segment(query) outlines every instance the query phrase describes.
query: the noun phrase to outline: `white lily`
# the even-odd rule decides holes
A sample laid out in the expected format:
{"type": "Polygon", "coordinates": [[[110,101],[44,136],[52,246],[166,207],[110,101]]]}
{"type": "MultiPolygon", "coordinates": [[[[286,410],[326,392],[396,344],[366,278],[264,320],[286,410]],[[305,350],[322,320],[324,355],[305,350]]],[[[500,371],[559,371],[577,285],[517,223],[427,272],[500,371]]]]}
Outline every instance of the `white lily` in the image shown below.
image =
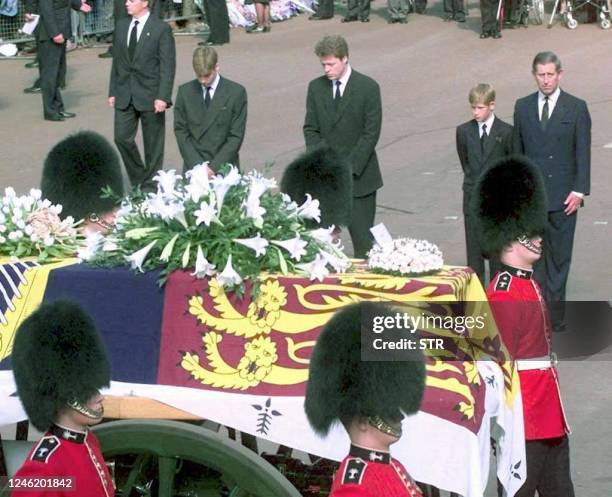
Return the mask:
{"type": "Polygon", "coordinates": [[[298,207],[297,203],[293,201],[289,195],[281,192],[281,195],[286,208],[290,213],[294,213],[297,212],[298,207]]]}
{"type": "Polygon", "coordinates": [[[310,194],[306,194],[306,199],[302,205],[298,207],[298,216],[304,219],[312,219],[320,223],[320,218],[321,214],[318,199],[313,199],[310,194]]]}
{"type": "Polygon", "coordinates": [[[260,256],[265,255],[269,242],[265,238],[261,237],[260,233],[257,233],[258,236],[247,239],[234,239],[233,241],[240,244],[250,248],[255,251],[256,258],[260,256]]]}
{"type": "Polygon", "coordinates": [[[207,276],[212,276],[215,272],[215,265],[209,263],[209,262],[204,256],[201,246],[198,246],[197,254],[196,258],[195,271],[191,275],[199,279],[203,279],[207,276]]]}
{"type": "Polygon", "coordinates": [[[309,231],[308,234],[318,241],[329,244],[332,244],[334,240],[333,233],[336,226],[332,225],[328,228],[317,228],[319,229],[309,231]]]}
{"type": "Polygon", "coordinates": [[[157,242],[157,240],[154,240],[146,246],[130,255],[125,257],[127,262],[129,262],[132,269],[137,269],[141,272],[144,272],[142,266],[146,258],[151,250],[157,242]]]}
{"type": "Polygon", "coordinates": [[[203,223],[208,227],[212,221],[218,222],[217,211],[212,199],[207,202],[201,202],[200,209],[194,211],[196,218],[196,225],[203,223]]]}
{"type": "Polygon", "coordinates": [[[232,266],[232,255],[230,254],[227,260],[226,265],[223,271],[219,274],[216,277],[219,284],[224,287],[228,286],[232,286],[240,284],[242,280],[241,276],[236,272],[232,266]]]}
{"type": "Polygon", "coordinates": [[[88,234],[85,240],[85,244],[78,249],[77,253],[77,257],[83,261],[87,261],[92,260],[99,250],[101,249],[104,242],[104,237],[101,233],[97,231],[93,231],[88,234]]]}
{"type": "Polygon", "coordinates": [[[173,250],[175,244],[180,234],[176,234],[166,245],[162,251],[160,255],[159,259],[164,262],[168,262],[173,250]]]}
{"type": "Polygon", "coordinates": [[[326,262],[326,263],[330,265],[334,268],[334,272],[339,273],[343,273],[349,268],[351,264],[349,260],[345,257],[341,257],[324,251],[320,251],[321,255],[326,262]]]}
{"type": "Polygon", "coordinates": [[[144,206],[147,213],[157,216],[166,221],[176,219],[186,226],[183,214],[183,221],[181,221],[181,214],[184,213],[184,206],[182,202],[173,200],[168,200],[163,194],[159,193],[154,194],[150,194],[148,199],[144,202],[144,206]]]}
{"type": "Polygon", "coordinates": [[[39,189],[34,188],[30,189],[30,196],[36,200],[37,200],[41,199],[42,193],[40,189],[39,189]]]}
{"type": "Polygon", "coordinates": [[[185,188],[190,197],[193,202],[198,202],[202,196],[206,195],[210,190],[210,183],[208,175],[208,162],[197,165],[187,172],[185,176],[189,179],[189,183],[185,188]]]}
{"type": "Polygon", "coordinates": [[[174,196],[178,194],[175,188],[177,180],[181,178],[181,176],[176,174],[176,170],[163,171],[165,170],[159,170],[153,178],[153,180],[157,182],[158,188],[158,192],[166,196],[174,196]]]}
{"type": "Polygon", "coordinates": [[[307,245],[307,241],[301,239],[298,233],[294,238],[287,240],[283,241],[273,240],[270,242],[281,247],[288,251],[293,259],[299,262],[302,256],[306,254],[305,248],[307,245]]]}
{"type": "Polygon", "coordinates": [[[240,183],[242,177],[238,171],[238,169],[231,165],[229,172],[225,176],[217,175],[212,179],[212,184],[216,195],[217,207],[217,211],[220,212],[223,204],[224,198],[230,188],[240,183]]]}
{"type": "Polygon", "coordinates": [[[319,254],[317,254],[315,258],[312,262],[308,263],[296,264],[295,267],[307,273],[311,281],[317,279],[315,280],[322,281],[329,274],[329,270],[327,268],[327,263],[324,257],[319,254]]]}

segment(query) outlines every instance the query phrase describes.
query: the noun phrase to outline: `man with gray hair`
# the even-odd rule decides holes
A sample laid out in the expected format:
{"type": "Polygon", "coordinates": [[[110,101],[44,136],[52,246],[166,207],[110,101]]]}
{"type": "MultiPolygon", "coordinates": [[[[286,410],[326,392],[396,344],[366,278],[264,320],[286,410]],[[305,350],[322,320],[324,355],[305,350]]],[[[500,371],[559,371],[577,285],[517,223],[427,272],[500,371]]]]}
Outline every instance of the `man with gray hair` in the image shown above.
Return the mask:
{"type": "Polygon", "coordinates": [[[244,138],[247,118],[247,93],[243,86],[219,75],[218,55],[213,47],[199,47],[195,49],[193,56],[193,68],[197,78],[180,86],[178,90],[174,112],[174,131],[184,164],[184,172],[201,163],[208,162],[209,174],[215,173],[222,164],[229,163],[239,167],[239,151],[244,138]]]}
{"type": "Polygon", "coordinates": [[[305,119],[303,129],[307,149],[328,145],[347,161],[352,169],[353,183],[353,201],[349,230],[353,245],[355,257],[364,258],[372,245],[372,237],[369,230],[374,224],[376,205],[376,192],[383,184],[382,177],[375,148],[379,139],[382,119],[382,108],[379,84],[371,78],[352,69],[349,63],[348,45],[343,37],[335,35],[325,37],[316,44],[315,53],[319,58],[325,74],[311,81],[308,88],[305,119]]]}
{"type": "Polygon", "coordinates": [[[516,101],[514,115],[514,151],[525,155],[533,160],[542,173],[548,200],[548,220],[544,237],[544,257],[535,268],[535,278],[543,288],[545,298],[550,304],[554,331],[565,331],[564,304],[578,210],[583,204],[585,196],[590,194],[590,167],[591,121],[586,102],[561,90],[559,84],[563,73],[560,60],[554,52],[539,52],[532,62],[532,71],[538,87],[537,92],[516,101]]]}

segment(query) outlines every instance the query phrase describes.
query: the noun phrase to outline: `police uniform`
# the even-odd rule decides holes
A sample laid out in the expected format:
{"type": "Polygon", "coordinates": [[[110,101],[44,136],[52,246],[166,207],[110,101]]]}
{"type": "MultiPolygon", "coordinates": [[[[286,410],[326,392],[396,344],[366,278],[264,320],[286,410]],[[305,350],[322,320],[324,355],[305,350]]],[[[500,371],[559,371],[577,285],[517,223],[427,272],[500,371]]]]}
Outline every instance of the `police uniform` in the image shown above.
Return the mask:
{"type": "Polygon", "coordinates": [[[421,497],[422,493],[399,461],[392,458],[388,452],[377,451],[351,445],[349,455],[343,460],[333,481],[330,497],[421,497]]]}
{"type": "Polygon", "coordinates": [[[30,453],[26,462],[18,471],[14,478],[19,481],[20,488],[13,491],[14,497],[33,497],[37,496],[52,497],[111,497],[115,496],[112,480],[104,461],[98,440],[92,432],[80,432],[71,430],[54,425],[43,437],[30,453]],[[39,478],[47,480],[45,486],[41,489],[42,484],[34,488],[28,488],[27,482],[36,482],[39,478]]]}

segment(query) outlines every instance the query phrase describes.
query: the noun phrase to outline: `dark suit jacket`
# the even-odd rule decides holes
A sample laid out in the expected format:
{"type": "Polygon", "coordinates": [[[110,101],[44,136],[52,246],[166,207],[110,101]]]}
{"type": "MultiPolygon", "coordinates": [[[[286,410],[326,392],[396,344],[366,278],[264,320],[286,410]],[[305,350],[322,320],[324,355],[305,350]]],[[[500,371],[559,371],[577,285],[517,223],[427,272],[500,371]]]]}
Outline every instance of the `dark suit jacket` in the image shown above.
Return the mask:
{"type": "Polygon", "coordinates": [[[121,19],[117,24],[113,38],[113,59],[110,82],[109,96],[115,96],[115,107],[124,111],[132,103],[137,111],[154,111],[154,100],[158,99],[166,102],[171,106],[172,98],[172,91],[175,73],[175,44],[171,29],[167,24],[151,14],[144,26],[135,51],[134,60],[130,61],[128,53],[128,33],[131,17],[121,19]]]}
{"type": "Polygon", "coordinates": [[[501,120],[496,116],[486,141],[485,140],[484,154],[481,149],[479,127],[477,121],[473,119],[461,125],[456,128],[456,145],[459,158],[464,175],[463,186],[463,212],[469,215],[469,200],[474,186],[481,173],[502,157],[512,154],[513,141],[512,134],[512,126],[501,120]]]}
{"type": "Polygon", "coordinates": [[[586,195],[590,194],[590,167],[591,121],[586,102],[563,91],[562,90],[544,132],[541,128],[538,112],[538,92],[516,101],[514,115],[514,148],[515,152],[524,154],[534,161],[542,173],[548,199],[548,211],[563,211],[565,198],[572,191],[580,192],[586,195]]]}
{"type": "Polygon", "coordinates": [[[325,75],[310,82],[307,95],[305,121],[303,127],[303,131],[307,148],[327,144],[341,154],[351,164],[353,173],[353,197],[365,196],[378,190],[383,183],[375,148],[380,135],[382,116],[382,109],[379,85],[371,78],[352,70],[337,111],[334,108],[332,87],[333,83],[325,75]]]}
{"type": "MultiPolygon", "coordinates": [[[[81,6],[81,0],[41,0],[37,5],[40,16],[39,23],[36,29],[36,36],[39,41],[45,41],[51,39],[62,33],[66,41],[71,35],[70,9],[79,10],[81,6]]],[[[28,4],[28,8],[33,8],[36,4],[28,4]]]]}
{"type": "Polygon", "coordinates": [[[182,85],[178,89],[174,111],[174,131],[184,164],[185,170],[205,161],[210,161],[210,168],[216,171],[220,165],[227,163],[239,166],[239,150],[244,138],[247,116],[247,93],[243,86],[221,76],[209,108],[205,109],[202,84],[196,79],[182,85]]]}

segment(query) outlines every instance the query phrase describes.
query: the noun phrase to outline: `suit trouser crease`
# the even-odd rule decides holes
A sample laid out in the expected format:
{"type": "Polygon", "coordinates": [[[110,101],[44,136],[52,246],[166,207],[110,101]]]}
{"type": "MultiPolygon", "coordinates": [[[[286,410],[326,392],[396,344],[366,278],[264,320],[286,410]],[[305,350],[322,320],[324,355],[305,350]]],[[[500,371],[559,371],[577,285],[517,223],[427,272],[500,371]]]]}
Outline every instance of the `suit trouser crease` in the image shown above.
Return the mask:
{"type": "Polygon", "coordinates": [[[207,22],[210,32],[208,39],[208,41],[217,44],[229,43],[230,39],[229,24],[230,24],[227,6],[225,0],[203,0],[204,8],[207,22]]]}
{"type": "Polygon", "coordinates": [[[480,0],[480,6],[482,22],[482,32],[495,32],[499,31],[498,23],[496,19],[498,5],[498,1],[494,0],[480,0]]]}
{"type": "Polygon", "coordinates": [[[123,161],[132,186],[139,184],[150,183],[155,173],[163,167],[165,128],[165,112],[157,113],[153,111],[137,111],[131,103],[125,110],[115,109],[115,142],[123,161]],[[139,120],[141,123],[145,158],[144,163],[135,142],[139,120]]]}
{"type": "Polygon", "coordinates": [[[543,239],[544,243],[543,256],[535,267],[534,277],[542,287],[545,299],[549,302],[557,304],[550,307],[553,325],[561,322],[564,317],[564,302],[566,298],[566,288],[570,267],[573,249],[573,244],[577,218],[577,212],[569,216],[563,211],[554,211],[548,213],[547,225],[543,239]]]}
{"type": "Polygon", "coordinates": [[[57,44],[51,40],[44,40],[39,43],[39,56],[38,56],[40,71],[41,89],[43,105],[43,112],[45,117],[49,117],[64,111],[64,106],[59,87],[61,75],[65,73],[66,58],[65,43],[61,44],[57,44]]]}
{"type": "Polygon", "coordinates": [[[376,208],[376,191],[366,196],[353,198],[351,217],[350,223],[348,227],[353,246],[354,257],[359,258],[365,258],[366,254],[372,247],[373,241],[373,237],[370,230],[374,223],[376,208]]]}

